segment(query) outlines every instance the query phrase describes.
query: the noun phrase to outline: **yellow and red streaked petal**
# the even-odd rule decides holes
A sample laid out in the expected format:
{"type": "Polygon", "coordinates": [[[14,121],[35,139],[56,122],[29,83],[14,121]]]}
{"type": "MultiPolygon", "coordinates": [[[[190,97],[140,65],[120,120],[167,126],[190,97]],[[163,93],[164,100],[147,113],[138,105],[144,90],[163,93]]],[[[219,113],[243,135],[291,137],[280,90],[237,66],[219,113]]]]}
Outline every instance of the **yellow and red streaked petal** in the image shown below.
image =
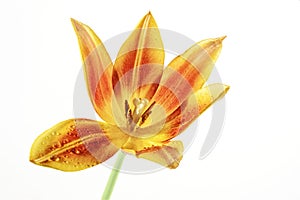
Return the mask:
{"type": "Polygon", "coordinates": [[[167,167],[171,169],[174,169],[178,167],[180,162],[181,161],[184,148],[182,142],[180,141],[171,141],[166,144],[165,144],[160,147],[153,147],[139,152],[135,155],[139,158],[143,158],[157,163],[163,166],[167,167]]]}
{"type": "Polygon", "coordinates": [[[189,49],[185,52],[171,61],[169,65],[164,69],[163,75],[161,79],[160,86],[157,91],[152,100],[166,108],[167,114],[170,114],[194,92],[195,92],[201,88],[208,78],[219,55],[222,47],[222,40],[226,37],[219,37],[221,38],[210,39],[204,40],[194,45],[189,49]],[[171,90],[175,94],[171,95],[177,98],[169,98],[171,90]],[[165,88],[173,88],[170,90],[166,92],[165,88]],[[166,101],[163,99],[169,99],[166,101]]]}
{"type": "Polygon", "coordinates": [[[146,137],[144,139],[141,135],[141,137],[137,137],[138,132],[134,133],[130,133],[123,131],[119,130],[114,131],[113,134],[108,134],[106,135],[111,142],[118,148],[121,149],[126,152],[131,154],[136,155],[136,153],[140,151],[148,148],[152,148],[154,146],[160,146],[163,144],[160,142],[154,142],[150,140],[146,137]]]}
{"type": "Polygon", "coordinates": [[[124,100],[128,100],[129,104],[134,97],[150,99],[156,91],[162,75],[164,63],[164,49],[159,30],[155,21],[150,11],[140,22],[122,46],[119,51],[114,66],[113,81],[114,92],[118,103],[120,102],[120,107],[123,112],[124,100]]]}
{"type": "Polygon", "coordinates": [[[114,126],[109,124],[86,119],[70,119],[59,123],[47,130],[38,137],[35,140],[31,148],[30,157],[30,161],[39,165],[65,171],[79,171],[93,166],[105,161],[115,154],[119,149],[108,139],[107,134],[111,134],[119,130],[114,126]]]}
{"type": "Polygon", "coordinates": [[[230,87],[229,86],[217,83],[218,84],[212,84],[202,88],[194,94],[189,97],[179,108],[170,115],[168,117],[165,124],[159,133],[151,138],[152,141],[167,141],[175,137],[183,131],[200,115],[215,102],[220,99],[226,94],[230,87]]]}
{"type": "Polygon", "coordinates": [[[180,109],[182,110],[180,128],[180,132],[181,132],[186,128],[200,115],[207,109],[217,101],[223,98],[230,88],[230,86],[218,83],[215,83],[202,88],[195,93],[195,94],[190,96],[180,109]]]}
{"type": "Polygon", "coordinates": [[[111,107],[112,85],[112,71],[113,67],[111,59],[106,50],[102,42],[90,27],[84,24],[73,19],[71,19],[73,26],[77,36],[82,58],[84,67],[85,77],[87,84],[88,92],[93,105],[96,111],[102,119],[112,124],[115,124],[111,115],[111,107]]]}
{"type": "Polygon", "coordinates": [[[127,120],[126,117],[127,110],[125,106],[128,103],[129,108],[133,111],[135,107],[133,103],[133,99],[138,98],[144,98],[148,100],[151,99],[156,90],[156,89],[159,84],[159,80],[157,75],[162,73],[161,68],[155,67],[150,67],[146,65],[137,68],[135,71],[139,73],[141,77],[145,77],[142,79],[140,79],[140,82],[137,88],[132,88],[125,84],[128,81],[132,79],[132,71],[127,73],[122,76],[119,82],[115,85],[114,90],[115,92],[112,98],[112,114],[116,124],[120,127],[126,127],[127,120]]]}
{"type": "MultiPolygon", "coordinates": [[[[126,73],[130,73],[131,76],[124,77],[120,84],[123,84],[125,88],[138,88],[142,86],[141,83],[151,70],[152,67],[158,69],[155,69],[156,73],[152,73],[152,80],[159,83],[161,77],[164,64],[164,49],[159,30],[155,21],[150,11],[140,22],[135,29],[123,44],[118,53],[114,66],[113,83],[114,87],[126,73]],[[146,66],[148,67],[141,70],[137,69],[142,66],[146,66]]],[[[156,86],[155,85],[151,85],[151,88],[156,86]]]]}
{"type": "Polygon", "coordinates": [[[161,121],[155,120],[155,117],[159,119],[164,118],[158,115],[167,116],[163,113],[163,109],[158,113],[158,108],[153,110],[153,113],[148,117],[152,117],[153,119],[150,125],[136,129],[134,133],[126,133],[126,130],[118,131],[113,134],[108,136],[113,143],[117,146],[123,150],[132,154],[139,154],[139,152],[143,152],[148,149],[150,151],[153,147],[157,148],[162,147],[163,143],[170,140],[175,137],[191,124],[193,121],[211,105],[216,101],[224,96],[230,87],[222,84],[213,84],[199,90],[199,91],[192,95],[185,101],[183,102],[181,106],[170,115],[161,121]],[[118,143],[113,142],[118,140],[118,143]]]}

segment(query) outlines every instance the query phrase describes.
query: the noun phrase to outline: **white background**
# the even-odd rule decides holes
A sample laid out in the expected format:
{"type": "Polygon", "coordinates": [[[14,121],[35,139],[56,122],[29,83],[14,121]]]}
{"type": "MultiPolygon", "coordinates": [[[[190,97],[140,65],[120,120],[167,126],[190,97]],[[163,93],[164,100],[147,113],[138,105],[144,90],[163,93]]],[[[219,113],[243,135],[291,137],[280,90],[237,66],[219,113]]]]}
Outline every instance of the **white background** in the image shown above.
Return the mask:
{"type": "Polygon", "coordinates": [[[212,37],[227,35],[221,55],[217,63],[217,68],[224,82],[232,87],[226,97],[226,119],[221,139],[212,153],[204,160],[198,160],[204,133],[208,126],[206,122],[209,114],[204,114],[199,121],[199,134],[190,150],[186,153],[179,167],[175,170],[165,170],[155,173],[143,175],[120,174],[112,199],[194,199],[211,200],[228,199],[233,200],[244,199],[300,199],[300,167],[299,86],[300,0],[262,1],[255,0],[249,1],[216,0],[208,1],[145,1],[89,1],[84,1],[13,1],[1,2],[0,9],[1,30],[0,34],[1,76],[1,93],[0,188],[0,199],[48,200],[79,199],[99,200],[110,172],[108,168],[101,166],[75,173],[66,173],[33,165],[28,160],[30,147],[35,138],[46,129],[60,121],[73,117],[73,89],[77,74],[81,66],[81,61],[77,41],[70,22],[70,16],[91,26],[103,41],[117,34],[133,29],[142,17],[150,10],[161,28],[176,31],[196,41],[212,37]]]}

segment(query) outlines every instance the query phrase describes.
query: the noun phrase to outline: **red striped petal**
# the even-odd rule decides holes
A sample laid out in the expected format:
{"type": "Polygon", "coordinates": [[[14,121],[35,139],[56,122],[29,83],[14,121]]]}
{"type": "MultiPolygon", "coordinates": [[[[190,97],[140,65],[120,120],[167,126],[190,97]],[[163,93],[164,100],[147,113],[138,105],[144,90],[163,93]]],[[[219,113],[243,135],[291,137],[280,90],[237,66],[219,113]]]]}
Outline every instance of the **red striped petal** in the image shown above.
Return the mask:
{"type": "Polygon", "coordinates": [[[111,134],[119,130],[115,126],[87,119],[70,119],[57,124],[40,135],[34,142],[31,148],[30,157],[30,161],[36,164],[64,171],[76,171],[85,169],[93,166],[105,161],[115,154],[119,149],[108,139],[107,134],[111,134]]]}
{"type": "Polygon", "coordinates": [[[115,96],[115,100],[113,100],[113,107],[119,107],[114,112],[115,120],[119,126],[123,125],[125,120],[123,116],[125,112],[124,105],[126,100],[131,104],[134,97],[151,99],[157,88],[162,75],[164,62],[164,49],[159,30],[155,21],[151,13],[148,13],[141,21],[121,47],[114,65],[113,80],[113,84],[115,96]]]}
{"type": "Polygon", "coordinates": [[[170,114],[175,110],[192,94],[201,88],[208,78],[211,72],[221,50],[223,37],[220,38],[212,39],[208,39],[200,42],[196,44],[189,49],[181,55],[175,58],[168,66],[164,71],[161,80],[160,85],[157,91],[152,100],[164,107],[168,116],[170,114]],[[164,89],[169,87],[169,90],[164,89]]]}
{"type": "Polygon", "coordinates": [[[72,18],[72,23],[77,36],[80,49],[84,66],[85,77],[90,98],[94,107],[96,111],[102,119],[112,124],[115,123],[111,115],[111,107],[112,85],[112,71],[113,67],[112,62],[104,46],[101,41],[91,28],[84,24],[73,19],[72,18]]]}

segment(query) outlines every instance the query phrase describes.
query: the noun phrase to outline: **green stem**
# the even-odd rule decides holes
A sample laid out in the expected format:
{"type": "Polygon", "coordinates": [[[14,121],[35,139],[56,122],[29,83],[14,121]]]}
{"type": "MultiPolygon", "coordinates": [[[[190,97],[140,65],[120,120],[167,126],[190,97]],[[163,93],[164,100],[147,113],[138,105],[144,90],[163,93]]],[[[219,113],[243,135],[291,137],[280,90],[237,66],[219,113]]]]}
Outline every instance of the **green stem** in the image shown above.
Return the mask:
{"type": "Polygon", "coordinates": [[[121,151],[118,154],[117,160],[116,161],[112,170],[109,178],[104,191],[102,196],[102,200],[109,200],[111,195],[117,179],[118,175],[124,159],[126,154],[121,151]]]}

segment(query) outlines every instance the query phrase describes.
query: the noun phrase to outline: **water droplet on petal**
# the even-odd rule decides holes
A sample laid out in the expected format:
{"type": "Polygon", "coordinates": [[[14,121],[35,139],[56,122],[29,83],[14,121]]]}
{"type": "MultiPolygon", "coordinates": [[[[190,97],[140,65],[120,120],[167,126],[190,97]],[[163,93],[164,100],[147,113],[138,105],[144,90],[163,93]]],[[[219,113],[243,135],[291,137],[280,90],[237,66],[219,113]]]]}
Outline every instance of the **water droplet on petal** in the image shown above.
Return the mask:
{"type": "Polygon", "coordinates": [[[69,142],[69,140],[67,139],[63,139],[62,143],[63,145],[69,142]]]}
{"type": "Polygon", "coordinates": [[[76,154],[80,154],[81,153],[80,150],[76,149],[75,152],[76,154]]]}
{"type": "Polygon", "coordinates": [[[55,156],[54,156],[53,156],[48,160],[53,161],[57,161],[55,162],[60,161],[60,158],[55,156]]]}

